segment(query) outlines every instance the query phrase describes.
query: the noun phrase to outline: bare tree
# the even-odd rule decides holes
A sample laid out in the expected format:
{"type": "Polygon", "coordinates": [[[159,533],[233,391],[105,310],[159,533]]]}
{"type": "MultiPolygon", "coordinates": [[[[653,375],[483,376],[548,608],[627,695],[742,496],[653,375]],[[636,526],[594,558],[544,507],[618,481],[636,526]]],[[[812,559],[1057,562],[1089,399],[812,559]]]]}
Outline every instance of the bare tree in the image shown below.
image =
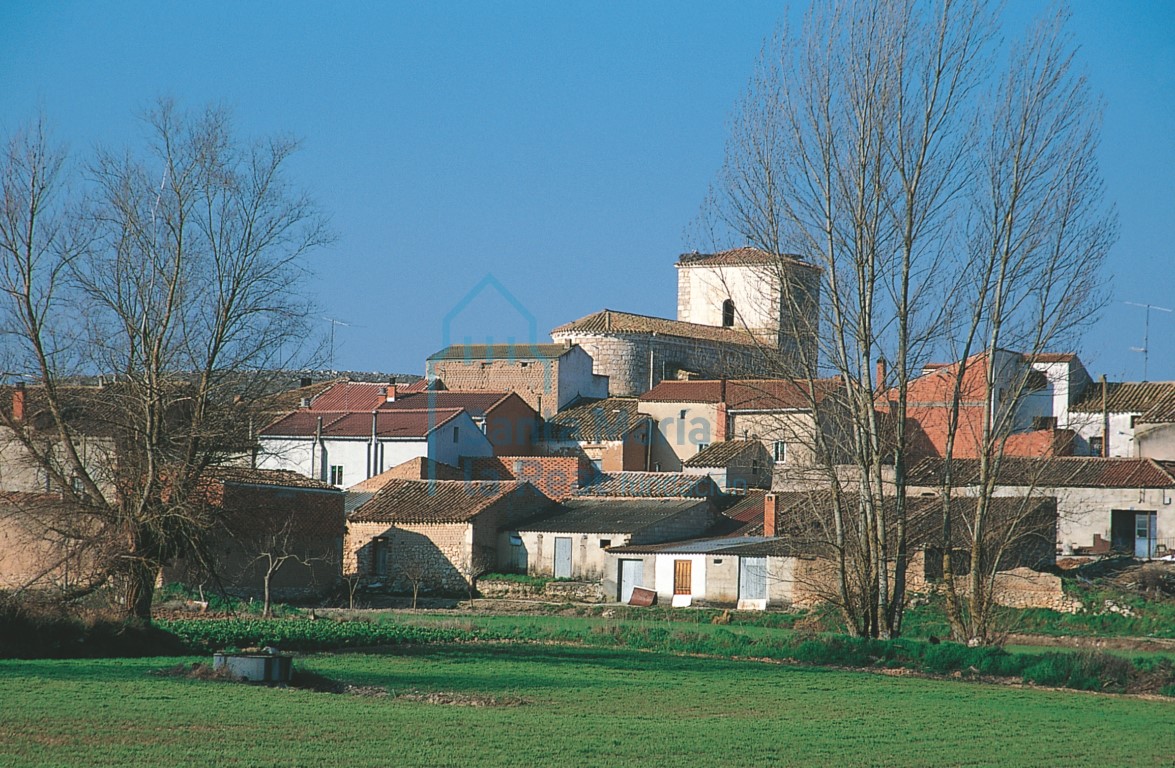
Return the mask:
{"type": "MultiPolygon", "coordinates": [[[[839,607],[851,632],[867,636],[894,636],[901,632],[908,555],[906,478],[916,436],[908,408],[909,384],[932,355],[996,349],[1019,341],[1028,354],[1055,342],[1074,326],[1071,310],[1099,268],[1112,228],[1102,217],[1100,183],[1090,162],[1096,137],[1083,84],[1063,84],[1070,61],[1062,45],[1047,56],[1028,44],[1022,57],[999,66],[996,15],[986,0],[887,0],[823,5],[810,12],[799,32],[784,29],[766,44],[751,83],[731,125],[724,164],[699,219],[699,237],[718,241],[736,238],[776,256],[764,269],[764,283],[783,286],[781,318],[796,338],[816,337],[814,354],[796,348],[818,423],[833,402],[820,397],[814,382],[825,375],[843,382],[844,432],[812,431],[814,466],[834,489],[826,540],[836,562],[839,607]],[[785,277],[795,259],[822,268],[821,309],[816,324],[807,309],[809,297],[794,293],[785,277]],[[1013,255],[1002,270],[999,245],[1032,250],[1035,268],[1013,255]],[[1056,157],[1056,146],[1031,130],[1065,132],[1069,158],[1056,157]],[[1028,212],[1020,201],[1029,182],[1050,188],[1028,212]],[[992,320],[1015,312],[1020,333],[1009,334],[992,320]],[[1040,112],[1027,122],[1009,113],[1016,111],[1040,112]],[[1092,237],[1088,247],[1077,248],[1077,233],[1092,237]],[[1029,170],[1024,153],[1034,154],[1029,170]]],[[[785,375],[796,375],[781,358],[775,368],[785,375]]]]}
{"type": "Polygon", "coordinates": [[[256,566],[261,577],[263,596],[263,617],[272,617],[273,580],[286,565],[297,565],[307,570],[313,578],[313,568],[319,564],[327,565],[336,562],[333,549],[319,545],[305,535],[304,527],[296,511],[290,511],[283,515],[284,519],[265,526],[249,525],[235,536],[246,552],[256,553],[252,560],[245,565],[246,572],[256,566]]]}
{"type": "Polygon", "coordinates": [[[310,200],[289,186],[284,174],[297,144],[281,137],[247,144],[234,137],[230,116],[218,108],[189,114],[162,100],[144,116],[149,137],[142,148],[119,152],[100,150],[75,174],[67,175],[63,156],[52,150],[41,126],[12,140],[1,170],[4,206],[0,229],[0,279],[4,370],[31,383],[28,408],[0,410],[0,419],[45,484],[86,511],[79,517],[100,530],[96,540],[118,542],[97,555],[89,589],[114,581],[121,587],[120,603],[128,616],[149,620],[154,583],[159,567],[198,550],[199,537],[211,526],[196,492],[203,471],[249,448],[244,406],[263,392],[270,372],[290,367],[306,335],[307,306],[300,294],[303,254],[329,240],[324,221],[310,200]],[[102,389],[74,386],[81,376],[110,377],[115,383],[102,389]],[[88,452],[90,433],[97,422],[107,457],[88,452]],[[67,178],[85,186],[84,198],[67,197],[67,178]]]}

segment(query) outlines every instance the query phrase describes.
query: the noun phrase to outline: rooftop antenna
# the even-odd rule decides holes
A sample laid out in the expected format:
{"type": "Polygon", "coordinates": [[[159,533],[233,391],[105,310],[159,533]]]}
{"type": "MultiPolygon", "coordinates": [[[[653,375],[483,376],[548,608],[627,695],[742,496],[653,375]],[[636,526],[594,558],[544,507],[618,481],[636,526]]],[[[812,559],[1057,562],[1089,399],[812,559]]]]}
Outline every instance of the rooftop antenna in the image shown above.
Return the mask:
{"type": "Polygon", "coordinates": [[[1144,342],[1142,347],[1131,347],[1131,351],[1143,353],[1144,367],[1143,382],[1148,380],[1149,338],[1149,319],[1151,310],[1158,310],[1164,312],[1171,313],[1175,310],[1147,303],[1139,303],[1128,301],[1123,302],[1128,305],[1146,309],[1144,324],[1144,342]]]}
{"type": "Polygon", "coordinates": [[[329,350],[330,370],[335,371],[335,330],[336,326],[352,327],[352,324],[336,319],[324,316],[322,319],[331,324],[329,340],[329,350]]]}

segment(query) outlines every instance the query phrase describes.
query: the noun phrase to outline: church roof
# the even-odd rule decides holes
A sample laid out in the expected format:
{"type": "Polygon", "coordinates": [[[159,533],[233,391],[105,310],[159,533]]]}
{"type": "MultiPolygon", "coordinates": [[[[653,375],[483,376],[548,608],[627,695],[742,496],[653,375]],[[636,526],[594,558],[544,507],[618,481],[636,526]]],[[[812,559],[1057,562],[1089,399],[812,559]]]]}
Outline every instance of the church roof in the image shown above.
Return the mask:
{"type": "Polygon", "coordinates": [[[680,255],[677,266],[731,266],[764,265],[780,263],[803,266],[816,270],[820,270],[815,265],[808,263],[793,255],[777,255],[761,249],[747,246],[709,254],[694,252],[680,255]]]}
{"type": "Polygon", "coordinates": [[[622,312],[606,309],[552,329],[552,335],[566,333],[597,334],[628,333],[643,333],[673,336],[690,339],[702,339],[749,346],[757,345],[757,341],[753,335],[742,329],[706,325],[622,312]]]}
{"type": "Polygon", "coordinates": [[[572,347],[559,343],[547,344],[528,342],[517,342],[519,343],[487,345],[465,344],[451,345],[429,356],[427,361],[446,360],[462,360],[468,362],[496,360],[509,360],[557,359],[570,352],[572,347]]]}

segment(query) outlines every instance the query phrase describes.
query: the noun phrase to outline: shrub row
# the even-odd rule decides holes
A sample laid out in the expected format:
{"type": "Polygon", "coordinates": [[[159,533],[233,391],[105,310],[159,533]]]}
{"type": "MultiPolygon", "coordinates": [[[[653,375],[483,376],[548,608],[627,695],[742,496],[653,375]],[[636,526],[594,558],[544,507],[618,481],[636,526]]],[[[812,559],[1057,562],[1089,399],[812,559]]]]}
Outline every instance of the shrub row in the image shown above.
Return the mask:
{"type": "Polygon", "coordinates": [[[80,658],[156,656],[181,655],[187,651],[186,646],[176,635],[155,626],[107,620],[84,620],[64,615],[32,612],[13,606],[0,607],[0,658],[80,658]]]}
{"type": "Polygon", "coordinates": [[[884,641],[843,636],[792,637],[752,637],[723,627],[703,632],[673,626],[611,622],[581,629],[555,625],[547,631],[532,626],[495,630],[469,624],[462,626],[420,626],[415,624],[289,620],[226,619],[222,620],[180,620],[160,623],[195,653],[225,648],[274,645],[287,650],[310,651],[381,645],[511,641],[554,642],[712,656],[764,658],[810,665],[862,668],[902,668],[930,674],[975,678],[984,677],[1015,678],[1032,684],[1093,691],[1175,693],[1175,665],[1166,658],[1129,658],[1096,652],[1010,653],[994,646],[973,648],[953,643],[930,644],[907,639],[884,641]]]}

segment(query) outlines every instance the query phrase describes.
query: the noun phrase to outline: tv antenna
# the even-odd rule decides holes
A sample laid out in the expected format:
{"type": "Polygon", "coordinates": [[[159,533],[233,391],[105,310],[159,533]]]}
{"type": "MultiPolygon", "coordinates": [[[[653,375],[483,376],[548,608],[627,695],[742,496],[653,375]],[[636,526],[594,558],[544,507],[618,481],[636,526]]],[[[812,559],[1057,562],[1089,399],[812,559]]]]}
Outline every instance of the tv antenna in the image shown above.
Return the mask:
{"type": "Polygon", "coordinates": [[[1128,301],[1123,302],[1128,305],[1146,309],[1144,324],[1144,342],[1142,347],[1131,347],[1131,351],[1143,353],[1144,366],[1143,381],[1148,381],[1149,339],[1149,320],[1151,309],[1164,312],[1171,313],[1175,310],[1147,303],[1139,303],[1128,301]]]}
{"type": "Polygon", "coordinates": [[[331,325],[329,339],[329,352],[330,368],[333,372],[335,368],[335,330],[336,326],[350,327],[354,327],[352,324],[344,321],[324,316],[322,319],[330,323],[331,325]]]}

